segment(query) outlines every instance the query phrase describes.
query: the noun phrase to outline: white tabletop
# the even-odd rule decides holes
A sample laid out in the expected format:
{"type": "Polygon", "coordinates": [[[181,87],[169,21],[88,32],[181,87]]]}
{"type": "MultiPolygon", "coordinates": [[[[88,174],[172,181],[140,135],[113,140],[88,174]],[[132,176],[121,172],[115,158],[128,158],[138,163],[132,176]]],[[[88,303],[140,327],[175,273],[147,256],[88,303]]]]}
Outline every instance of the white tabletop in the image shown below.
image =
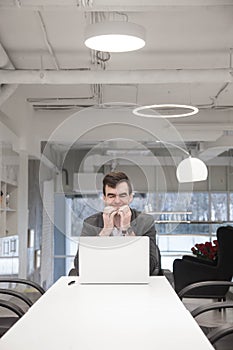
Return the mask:
{"type": "Polygon", "coordinates": [[[150,285],[80,285],[77,277],[62,277],[56,282],[0,340],[0,350],[42,350],[60,350],[143,350],[148,349],[213,350],[211,345],[195,321],[179,299],[165,277],[151,277],[150,285]],[[67,285],[70,280],[75,280],[75,284],[67,285]]]}

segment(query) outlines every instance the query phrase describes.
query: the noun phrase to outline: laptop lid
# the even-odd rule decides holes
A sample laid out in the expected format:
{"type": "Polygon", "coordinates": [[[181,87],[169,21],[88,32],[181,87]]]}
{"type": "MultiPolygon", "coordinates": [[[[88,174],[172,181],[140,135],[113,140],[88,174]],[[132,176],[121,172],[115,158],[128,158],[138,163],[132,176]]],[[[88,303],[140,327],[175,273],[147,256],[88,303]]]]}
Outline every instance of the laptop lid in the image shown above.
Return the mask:
{"type": "Polygon", "coordinates": [[[130,237],[126,236],[114,237],[80,237],[79,246],[79,279],[81,284],[89,284],[93,283],[100,284],[145,284],[149,282],[149,237],[145,236],[130,237]]]}

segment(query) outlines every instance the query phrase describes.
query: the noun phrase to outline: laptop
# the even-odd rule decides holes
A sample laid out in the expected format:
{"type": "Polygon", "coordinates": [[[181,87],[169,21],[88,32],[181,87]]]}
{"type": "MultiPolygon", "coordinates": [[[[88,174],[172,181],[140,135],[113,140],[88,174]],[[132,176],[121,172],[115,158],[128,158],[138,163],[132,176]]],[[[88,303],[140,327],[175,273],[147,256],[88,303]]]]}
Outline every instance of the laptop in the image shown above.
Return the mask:
{"type": "Polygon", "coordinates": [[[79,246],[79,280],[81,284],[149,284],[149,237],[145,236],[130,237],[126,236],[114,237],[101,237],[80,237],[79,246]]]}

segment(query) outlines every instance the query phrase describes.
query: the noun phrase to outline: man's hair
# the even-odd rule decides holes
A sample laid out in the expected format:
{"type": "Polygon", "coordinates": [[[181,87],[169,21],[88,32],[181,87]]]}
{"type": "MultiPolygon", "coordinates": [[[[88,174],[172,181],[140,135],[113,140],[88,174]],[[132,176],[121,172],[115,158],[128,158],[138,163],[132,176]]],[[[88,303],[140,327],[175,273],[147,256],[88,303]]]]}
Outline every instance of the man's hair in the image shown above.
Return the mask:
{"type": "Polygon", "coordinates": [[[103,191],[104,197],[106,194],[106,190],[105,192],[106,185],[107,185],[112,188],[116,188],[117,185],[122,182],[126,182],[128,186],[129,192],[130,195],[132,192],[132,185],[128,177],[125,173],[121,172],[111,172],[107,174],[106,174],[103,180],[103,191]]]}

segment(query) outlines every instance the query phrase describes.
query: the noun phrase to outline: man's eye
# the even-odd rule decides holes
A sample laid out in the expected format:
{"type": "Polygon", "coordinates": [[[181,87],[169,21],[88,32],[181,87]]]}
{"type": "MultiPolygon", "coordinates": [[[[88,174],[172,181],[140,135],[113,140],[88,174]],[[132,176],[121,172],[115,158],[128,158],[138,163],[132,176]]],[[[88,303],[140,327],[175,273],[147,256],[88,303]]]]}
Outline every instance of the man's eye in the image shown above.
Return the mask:
{"type": "Polygon", "coordinates": [[[108,195],[108,198],[112,199],[110,198],[115,198],[115,195],[110,195],[112,194],[108,195]]]}
{"type": "Polygon", "coordinates": [[[120,198],[124,198],[127,197],[127,194],[123,194],[119,195],[120,198]]]}

